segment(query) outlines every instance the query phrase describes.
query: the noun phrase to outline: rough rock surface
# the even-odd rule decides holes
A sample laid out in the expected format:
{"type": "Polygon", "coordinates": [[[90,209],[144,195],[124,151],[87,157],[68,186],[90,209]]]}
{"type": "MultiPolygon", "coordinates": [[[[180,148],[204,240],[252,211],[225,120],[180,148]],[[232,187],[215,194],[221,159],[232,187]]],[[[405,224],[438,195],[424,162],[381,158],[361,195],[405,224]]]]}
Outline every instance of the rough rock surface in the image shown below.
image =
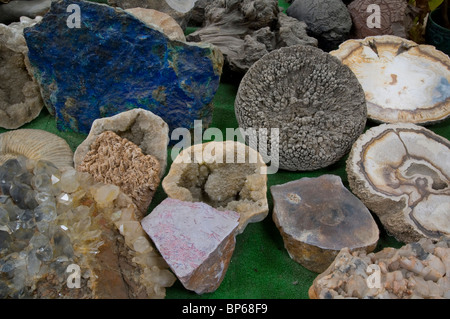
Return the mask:
{"type": "Polygon", "coordinates": [[[74,164],[76,169],[79,166],[90,149],[91,145],[97,138],[100,134],[106,131],[111,131],[123,138],[127,139],[138,146],[145,155],[152,155],[159,161],[160,169],[159,177],[162,178],[166,172],[167,158],[167,146],[169,142],[169,138],[168,134],[169,130],[168,126],[163,119],[149,111],[142,109],[133,109],[128,111],[122,112],[116,115],[95,120],[92,125],[88,136],[77,148],[74,154],[74,164]]]}
{"type": "Polygon", "coordinates": [[[352,19],[344,3],[340,0],[295,0],[286,11],[287,15],[295,18],[306,23],[309,34],[319,40],[319,47],[326,51],[329,51],[337,48],[339,44],[348,39],[352,25],[352,19]]]}
{"type": "MultiPolygon", "coordinates": [[[[255,128],[279,128],[279,163],[280,168],[293,171],[304,170],[315,170],[333,164],[349,151],[353,143],[364,130],[367,117],[367,109],[364,91],[353,72],[336,58],[331,55],[311,46],[298,45],[279,49],[271,52],[255,63],[245,75],[240,83],[235,102],[235,109],[237,121],[242,129],[255,128]]],[[[268,138],[268,149],[272,149],[272,144],[278,141],[268,138]]]]}
{"type": "Polygon", "coordinates": [[[341,250],[346,247],[352,251],[359,250],[370,252],[375,249],[379,236],[379,230],[369,211],[360,200],[344,187],[339,176],[331,175],[324,175],[317,178],[304,178],[281,185],[275,185],[270,188],[274,203],[273,219],[283,238],[285,247],[291,258],[308,269],[317,272],[322,272],[327,269],[341,250]]]}
{"type": "Polygon", "coordinates": [[[163,257],[185,288],[201,294],[215,291],[220,285],[225,275],[235,247],[235,232],[238,226],[239,214],[232,211],[219,211],[204,203],[185,202],[174,199],[167,198],[160,204],[147,216],[141,222],[143,228],[148,234],[163,257]]]}
{"type": "Polygon", "coordinates": [[[205,21],[203,27],[187,36],[187,41],[199,41],[211,43],[218,47],[224,55],[226,69],[239,74],[244,74],[249,68],[254,63],[267,53],[281,47],[299,44],[317,46],[317,40],[308,36],[306,32],[306,25],[298,20],[288,17],[280,11],[276,0],[265,0],[261,1],[249,0],[221,0],[212,2],[205,7],[205,21]]]}
{"type": "Polygon", "coordinates": [[[163,12],[171,16],[180,26],[184,31],[188,25],[191,16],[191,12],[183,13],[177,11],[169,6],[165,0],[161,1],[162,0],[108,0],[108,5],[115,7],[119,7],[123,9],[138,8],[154,9],[158,11],[163,12]]]}
{"type": "Polygon", "coordinates": [[[413,242],[425,237],[431,238],[435,240],[444,235],[450,236],[450,142],[446,139],[421,126],[403,123],[401,124],[384,124],[374,127],[362,134],[354,144],[347,160],[346,170],[350,186],[354,194],[358,196],[370,210],[378,216],[385,229],[399,240],[406,243],[413,242]]]}
{"type": "Polygon", "coordinates": [[[38,16],[42,16],[49,10],[52,0],[15,0],[5,4],[0,4],[0,23],[6,25],[11,23],[20,21],[20,18],[24,16],[25,17],[34,18],[38,16]]]}
{"type": "Polygon", "coordinates": [[[95,181],[118,186],[126,194],[130,196],[140,212],[141,217],[145,215],[160,181],[159,175],[160,169],[159,163],[157,159],[150,155],[144,155],[139,147],[135,144],[125,139],[110,131],[105,131],[98,136],[94,143],[91,144],[90,149],[77,169],[82,172],[86,172],[92,175],[95,181]]]}
{"type": "Polygon", "coordinates": [[[195,202],[204,202],[219,210],[228,210],[235,211],[240,214],[238,233],[242,233],[249,222],[258,222],[264,219],[268,214],[267,189],[267,167],[259,153],[239,142],[226,141],[224,142],[213,142],[198,144],[183,150],[175,159],[162,183],[163,188],[169,197],[184,201],[195,202]]]}
{"type": "Polygon", "coordinates": [[[135,108],[147,109],[162,117],[172,129],[180,127],[191,129],[194,119],[202,119],[206,126],[212,119],[212,100],[218,87],[223,63],[223,58],[219,50],[208,44],[189,44],[178,41],[171,41],[161,32],[151,28],[125,11],[102,4],[82,1],[63,0],[55,3],[39,24],[25,30],[24,34],[29,48],[29,56],[34,74],[40,85],[44,102],[50,113],[55,115],[58,130],[88,133],[94,119],[110,116],[135,108]],[[80,5],[80,28],[69,28],[66,23],[70,14],[65,11],[70,4],[80,5]]]}
{"type": "Polygon", "coordinates": [[[152,9],[138,8],[125,9],[126,12],[130,13],[140,20],[154,28],[159,28],[172,40],[186,41],[186,39],[183,31],[177,22],[169,15],[152,9]]]}
{"type": "Polygon", "coordinates": [[[44,105],[39,91],[39,87],[29,71],[29,62],[26,55],[28,51],[23,34],[23,29],[40,21],[41,17],[34,19],[22,17],[20,22],[13,23],[9,25],[0,24],[0,127],[8,129],[15,129],[31,121],[39,115],[44,105]]]}
{"type": "Polygon", "coordinates": [[[353,24],[352,36],[358,38],[363,39],[368,36],[385,35],[395,35],[407,39],[409,31],[412,26],[412,20],[409,15],[408,2],[401,0],[355,0],[348,5],[348,9],[352,18],[353,24]],[[369,17],[374,14],[374,11],[368,10],[369,5],[378,5],[380,9],[380,27],[369,27],[371,23],[377,22],[369,17]],[[370,22],[368,26],[368,21],[370,22]]]}
{"type": "Polygon", "coordinates": [[[2,188],[0,206],[0,298],[36,298],[40,299],[55,298],[164,298],[165,288],[171,286],[176,279],[145,233],[136,217],[136,208],[131,199],[120,191],[117,186],[95,183],[89,174],[76,172],[73,168],[61,171],[49,162],[28,160],[23,157],[11,159],[0,167],[1,179],[11,183],[11,187],[7,189],[2,188]]]}
{"type": "Polygon", "coordinates": [[[309,291],[310,298],[319,299],[340,299],[344,298],[385,299],[450,299],[450,240],[447,236],[434,243],[431,239],[421,239],[420,241],[408,244],[398,249],[388,247],[376,253],[350,252],[346,247],[342,250],[327,270],[315,279],[309,291]]]}

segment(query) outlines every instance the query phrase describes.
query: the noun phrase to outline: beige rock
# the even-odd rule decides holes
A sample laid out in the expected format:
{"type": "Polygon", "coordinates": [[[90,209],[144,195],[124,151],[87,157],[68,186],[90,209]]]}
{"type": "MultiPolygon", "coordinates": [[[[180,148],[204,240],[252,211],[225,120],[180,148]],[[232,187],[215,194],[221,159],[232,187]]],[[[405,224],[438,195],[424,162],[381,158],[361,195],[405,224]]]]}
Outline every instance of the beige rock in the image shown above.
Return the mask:
{"type": "Polygon", "coordinates": [[[84,158],[82,162],[77,168],[78,171],[90,173],[94,178],[98,182],[117,185],[123,192],[131,197],[141,213],[141,217],[145,215],[160,181],[159,174],[160,165],[157,159],[150,155],[144,155],[139,147],[127,140],[110,131],[106,131],[99,135],[84,158]]]}
{"type": "Polygon", "coordinates": [[[39,115],[44,105],[40,94],[39,87],[29,71],[29,62],[26,54],[28,51],[23,34],[23,29],[38,22],[42,18],[31,19],[24,17],[19,22],[8,25],[0,24],[0,127],[8,129],[15,129],[31,121],[39,115]]]}
{"type": "Polygon", "coordinates": [[[132,109],[132,110],[120,113],[114,116],[98,119],[93,122],[90,132],[86,139],[79,145],[74,154],[74,159],[75,169],[79,166],[90,149],[90,145],[95,141],[100,134],[106,131],[112,131],[121,137],[129,140],[141,148],[143,154],[154,156],[159,162],[160,166],[159,177],[162,178],[165,172],[167,163],[167,146],[169,142],[169,138],[168,134],[169,130],[168,126],[163,119],[149,111],[142,109],[132,109]]]}
{"type": "Polygon", "coordinates": [[[343,248],[328,269],[317,277],[310,288],[309,293],[310,298],[375,298],[379,299],[444,298],[450,298],[450,284],[448,273],[443,273],[443,261],[440,256],[446,256],[450,251],[450,238],[442,237],[438,242],[428,239],[408,244],[398,249],[386,248],[379,252],[366,255],[361,252],[350,252],[348,248],[343,248]],[[432,251],[437,253],[428,252],[429,248],[434,248],[432,251]]]}
{"type": "Polygon", "coordinates": [[[376,214],[387,231],[401,241],[407,243],[417,241],[422,238],[430,238],[437,240],[443,235],[450,235],[450,182],[449,178],[450,166],[450,142],[446,139],[421,126],[405,123],[397,124],[383,124],[372,128],[360,136],[353,146],[348,159],[346,169],[350,186],[354,194],[358,196],[368,208],[376,214]]]}
{"type": "Polygon", "coordinates": [[[162,182],[162,186],[169,197],[185,201],[195,202],[202,201],[220,210],[231,210],[240,214],[238,233],[242,233],[248,223],[262,221],[268,215],[267,188],[267,168],[260,154],[242,143],[231,141],[224,142],[213,142],[198,144],[183,150],[175,159],[167,175],[162,182]]]}
{"type": "Polygon", "coordinates": [[[160,30],[168,36],[171,40],[186,41],[186,39],[183,31],[177,22],[169,15],[165,13],[156,10],[143,8],[131,8],[129,9],[125,9],[125,11],[131,14],[146,24],[158,30],[160,30]]]}

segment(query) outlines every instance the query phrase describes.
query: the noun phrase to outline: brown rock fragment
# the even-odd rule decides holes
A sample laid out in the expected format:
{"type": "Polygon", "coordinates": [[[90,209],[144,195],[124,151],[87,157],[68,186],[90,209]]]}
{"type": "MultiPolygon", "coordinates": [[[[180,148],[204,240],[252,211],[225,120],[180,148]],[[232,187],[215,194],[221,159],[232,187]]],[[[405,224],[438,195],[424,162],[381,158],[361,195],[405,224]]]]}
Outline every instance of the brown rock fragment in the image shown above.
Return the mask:
{"type": "Polygon", "coordinates": [[[193,203],[167,198],[146,217],[141,222],[143,228],[153,241],[163,257],[175,274],[186,288],[200,294],[214,291],[218,288],[226,273],[235,245],[235,236],[239,218],[239,214],[231,211],[219,211],[204,203],[193,203]]]}
{"type": "Polygon", "coordinates": [[[342,248],[348,247],[352,250],[372,251],[375,247],[378,240],[379,232],[377,226],[370,213],[360,200],[344,187],[339,177],[332,175],[324,175],[317,178],[304,178],[281,185],[271,186],[271,192],[274,202],[274,211],[273,218],[283,238],[285,246],[291,258],[310,270],[317,272],[322,272],[332,263],[336,256],[342,248]]]}
{"type": "Polygon", "coordinates": [[[106,131],[99,135],[95,142],[91,145],[90,150],[86,155],[82,163],[76,168],[80,171],[90,173],[96,181],[115,185],[120,187],[122,191],[131,197],[141,213],[144,215],[160,182],[159,175],[160,166],[158,160],[154,157],[150,155],[144,155],[139,147],[127,140],[110,131],[106,131]]]}

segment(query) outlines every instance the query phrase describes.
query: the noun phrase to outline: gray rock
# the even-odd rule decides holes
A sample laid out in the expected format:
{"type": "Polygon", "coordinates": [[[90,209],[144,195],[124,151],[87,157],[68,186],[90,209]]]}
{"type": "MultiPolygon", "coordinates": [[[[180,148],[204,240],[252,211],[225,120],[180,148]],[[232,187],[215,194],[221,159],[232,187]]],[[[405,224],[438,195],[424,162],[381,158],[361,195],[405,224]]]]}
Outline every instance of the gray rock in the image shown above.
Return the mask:
{"type": "Polygon", "coordinates": [[[348,38],[352,25],[352,19],[344,3],[340,0],[296,0],[286,11],[288,16],[294,17],[301,21],[303,21],[307,24],[309,34],[319,40],[319,47],[327,51],[329,51],[337,48],[339,44],[346,40],[348,38]]]}
{"type": "Polygon", "coordinates": [[[299,44],[317,46],[317,40],[307,35],[305,24],[289,17],[280,11],[277,0],[223,0],[211,2],[206,6],[204,27],[187,36],[188,41],[212,43],[220,49],[224,55],[226,68],[224,72],[230,71],[234,73],[244,74],[253,64],[266,54],[281,47],[299,44]]]}
{"type": "Polygon", "coordinates": [[[7,24],[14,22],[18,22],[21,16],[25,16],[27,17],[34,18],[37,16],[42,16],[49,10],[52,0],[27,0],[29,1],[21,0],[17,0],[7,3],[0,5],[0,23],[7,24]]]}
{"type": "Polygon", "coordinates": [[[15,129],[32,120],[38,116],[44,105],[39,91],[39,87],[29,72],[29,62],[26,54],[28,50],[26,44],[23,34],[23,29],[40,21],[41,17],[34,19],[30,19],[26,17],[22,17],[20,22],[16,22],[9,25],[0,24],[0,127],[8,129],[15,129]]]}

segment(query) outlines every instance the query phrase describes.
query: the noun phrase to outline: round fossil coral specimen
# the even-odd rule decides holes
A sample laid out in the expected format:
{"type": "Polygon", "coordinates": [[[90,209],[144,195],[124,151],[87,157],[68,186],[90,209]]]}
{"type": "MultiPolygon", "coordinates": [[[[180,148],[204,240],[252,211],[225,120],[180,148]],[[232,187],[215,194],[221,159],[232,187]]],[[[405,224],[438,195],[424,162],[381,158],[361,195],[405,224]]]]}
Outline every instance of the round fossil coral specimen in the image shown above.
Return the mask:
{"type": "Polygon", "coordinates": [[[20,129],[0,134],[0,165],[9,159],[15,158],[21,155],[34,160],[43,160],[51,162],[59,168],[63,168],[67,166],[73,167],[73,153],[70,147],[64,139],[56,135],[43,130],[35,129],[20,129]]]}
{"type": "Polygon", "coordinates": [[[355,143],[348,158],[346,169],[350,186],[352,190],[365,204],[368,208],[378,215],[384,227],[398,239],[404,242],[411,242],[424,237],[438,239],[441,235],[450,235],[450,145],[449,141],[418,125],[405,124],[383,124],[366,131],[355,143]]]}
{"type": "Polygon", "coordinates": [[[343,43],[339,49],[329,53],[337,57],[355,73],[365,92],[368,110],[368,117],[378,122],[391,123],[407,122],[417,124],[429,124],[444,120],[450,116],[450,58],[445,54],[428,45],[419,45],[414,42],[399,37],[386,35],[382,36],[368,37],[363,40],[349,40],[343,43]]]}
{"type": "MultiPolygon", "coordinates": [[[[334,57],[314,47],[300,45],[278,49],[266,55],[251,67],[244,77],[238,89],[235,104],[236,117],[241,128],[269,129],[280,128],[279,145],[280,168],[293,171],[306,171],[318,169],[333,164],[349,151],[353,143],[363,131],[366,123],[367,109],[363,90],[357,79],[350,69],[334,57]]],[[[277,143],[269,138],[268,144],[277,143]]]]}
{"type": "Polygon", "coordinates": [[[204,202],[221,211],[234,211],[240,214],[240,219],[237,233],[242,233],[249,222],[258,222],[264,219],[268,214],[267,189],[267,168],[260,154],[242,143],[231,141],[213,142],[194,145],[182,151],[176,158],[162,184],[164,190],[170,198],[191,202],[204,202]]]}

